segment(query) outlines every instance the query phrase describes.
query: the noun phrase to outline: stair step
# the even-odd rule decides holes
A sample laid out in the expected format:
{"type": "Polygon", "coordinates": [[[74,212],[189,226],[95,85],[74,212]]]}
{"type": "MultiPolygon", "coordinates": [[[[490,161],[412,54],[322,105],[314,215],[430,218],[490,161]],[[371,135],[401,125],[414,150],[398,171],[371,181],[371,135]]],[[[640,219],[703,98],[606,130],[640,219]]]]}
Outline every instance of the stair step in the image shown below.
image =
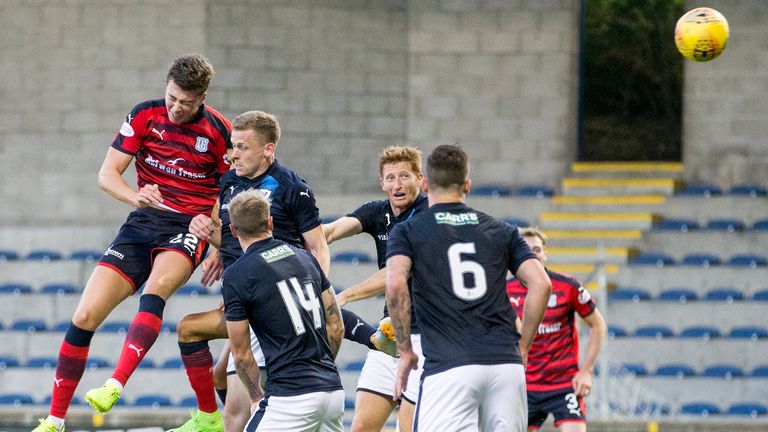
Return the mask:
{"type": "Polygon", "coordinates": [[[643,195],[654,194],[673,195],[680,182],[673,178],[563,178],[562,183],[563,195],[580,196],[625,195],[643,195]]]}
{"type": "Polygon", "coordinates": [[[634,205],[661,205],[665,203],[667,199],[665,195],[651,194],[646,195],[614,195],[592,196],[556,196],[552,197],[552,203],[556,205],[609,205],[613,206],[634,205]]]}
{"type": "Polygon", "coordinates": [[[607,239],[616,240],[620,239],[629,240],[637,240],[642,238],[642,230],[604,230],[547,230],[545,231],[549,239],[593,239],[597,244],[600,240],[607,239]]]}
{"type": "Polygon", "coordinates": [[[577,162],[572,164],[572,172],[578,177],[597,178],[602,177],[621,178],[631,176],[642,178],[661,175],[674,177],[678,179],[682,177],[684,171],[682,163],[678,162],[577,162]]]}
{"type": "MultiPolygon", "coordinates": [[[[553,271],[567,274],[575,276],[581,275],[581,279],[592,274],[598,266],[597,264],[552,264],[547,266],[547,268],[553,271]]],[[[618,272],[619,266],[616,264],[605,264],[603,268],[607,274],[614,274],[618,272]]]]}
{"type": "Polygon", "coordinates": [[[637,230],[650,229],[653,225],[654,221],[659,219],[654,214],[646,212],[640,213],[586,213],[546,212],[540,214],[539,219],[544,228],[551,229],[612,229],[616,230],[631,229],[639,229],[637,230]]]}
{"type": "Polygon", "coordinates": [[[552,246],[547,248],[547,254],[551,263],[556,264],[581,264],[588,263],[592,264],[601,262],[610,263],[619,263],[623,264],[628,262],[629,257],[636,253],[636,250],[625,247],[607,247],[603,248],[595,247],[574,247],[552,246]]]}

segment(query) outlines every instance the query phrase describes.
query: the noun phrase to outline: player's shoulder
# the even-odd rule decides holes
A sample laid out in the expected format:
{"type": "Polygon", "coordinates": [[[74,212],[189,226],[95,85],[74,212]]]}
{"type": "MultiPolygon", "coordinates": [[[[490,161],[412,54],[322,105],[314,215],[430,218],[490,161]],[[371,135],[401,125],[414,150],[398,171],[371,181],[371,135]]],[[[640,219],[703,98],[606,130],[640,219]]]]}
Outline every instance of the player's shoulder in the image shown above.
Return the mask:
{"type": "Polygon", "coordinates": [[[144,113],[150,115],[158,113],[166,108],[164,99],[156,99],[154,100],[147,100],[139,103],[135,105],[131,111],[132,118],[134,118],[140,113],[144,113]]]}

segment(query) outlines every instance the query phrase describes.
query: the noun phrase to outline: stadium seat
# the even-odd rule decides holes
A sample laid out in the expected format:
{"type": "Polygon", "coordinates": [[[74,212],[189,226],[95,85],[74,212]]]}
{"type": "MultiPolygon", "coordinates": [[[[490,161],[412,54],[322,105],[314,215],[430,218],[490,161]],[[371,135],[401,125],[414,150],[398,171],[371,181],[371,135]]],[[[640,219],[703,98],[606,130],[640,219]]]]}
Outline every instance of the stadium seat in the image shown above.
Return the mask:
{"type": "Polygon", "coordinates": [[[656,230],[667,231],[673,231],[686,232],[698,229],[699,225],[696,221],[689,219],[664,219],[659,222],[655,224],[653,228],[656,230]]]}
{"type": "Polygon", "coordinates": [[[0,262],[10,261],[19,259],[19,254],[15,251],[10,250],[6,249],[1,249],[0,252],[0,262]]]}
{"type": "Polygon", "coordinates": [[[695,370],[691,366],[683,364],[666,364],[658,367],[655,373],[656,376],[671,377],[675,377],[681,379],[687,377],[695,376],[696,374],[695,370]]]}
{"type": "Polygon", "coordinates": [[[707,268],[714,265],[721,265],[721,259],[715,255],[709,254],[690,254],[685,256],[681,262],[682,265],[693,266],[697,266],[707,268]]]}
{"type": "Polygon", "coordinates": [[[47,325],[44,320],[32,319],[19,319],[11,324],[10,330],[15,331],[26,331],[32,333],[47,330],[47,325]]]}
{"type": "Polygon", "coordinates": [[[103,332],[110,333],[126,333],[131,323],[127,321],[112,321],[103,324],[99,330],[103,332]]]}
{"type": "Polygon", "coordinates": [[[688,403],[681,406],[680,410],[680,414],[687,415],[706,417],[713,415],[720,415],[720,409],[716,405],[706,402],[695,402],[693,403],[688,403]]]}
{"type": "Polygon", "coordinates": [[[194,395],[190,395],[192,396],[187,396],[181,399],[178,404],[179,407],[190,408],[195,408],[198,406],[197,397],[194,395]]]}
{"type": "Polygon", "coordinates": [[[764,365],[763,365],[755,367],[751,373],[750,376],[756,378],[768,378],[768,364],[764,365]]]}
{"type": "Polygon", "coordinates": [[[73,260],[88,261],[98,261],[104,253],[102,251],[92,250],[76,250],[68,257],[73,260]]]}
{"type": "Polygon", "coordinates": [[[149,394],[147,395],[143,395],[136,397],[133,403],[133,406],[140,407],[151,407],[154,409],[158,408],[172,405],[171,400],[167,395],[155,394],[149,394]]]}
{"type": "Polygon", "coordinates": [[[164,361],[161,367],[165,369],[183,369],[184,367],[183,363],[181,359],[182,358],[173,358],[164,361]]]}
{"type": "Polygon", "coordinates": [[[680,195],[687,196],[708,198],[712,196],[721,195],[722,191],[719,187],[713,184],[707,183],[694,183],[685,185],[683,189],[676,194],[680,195]]]}
{"type": "Polygon", "coordinates": [[[26,405],[30,405],[35,403],[31,395],[26,393],[5,393],[0,395],[0,405],[11,405],[15,406],[26,405]]]}
{"type": "Polygon", "coordinates": [[[615,325],[608,325],[607,328],[607,334],[609,338],[625,337],[629,334],[628,333],[625,329],[619,326],[615,325]]]}
{"type": "Polygon", "coordinates": [[[755,301],[768,301],[768,289],[763,289],[753,293],[752,300],[755,301]]]}
{"type": "Polygon", "coordinates": [[[56,357],[44,356],[38,357],[33,357],[29,359],[25,365],[25,367],[30,368],[41,368],[48,369],[56,367],[58,360],[56,357]]]}
{"type": "Polygon", "coordinates": [[[332,261],[338,263],[348,263],[352,264],[369,263],[374,261],[368,254],[364,252],[352,251],[346,252],[340,252],[332,256],[332,261]]]}
{"type": "Polygon", "coordinates": [[[706,293],[703,299],[709,301],[724,301],[730,303],[735,301],[739,301],[744,300],[745,297],[743,292],[734,288],[724,287],[722,288],[714,288],[706,293]]]}
{"type": "Polygon", "coordinates": [[[608,297],[608,301],[631,301],[636,303],[640,301],[649,300],[652,298],[649,292],[641,288],[629,287],[619,287],[609,292],[608,297]]]}
{"type": "Polygon", "coordinates": [[[706,226],[706,229],[712,231],[723,231],[730,232],[743,231],[746,227],[745,223],[741,220],[730,218],[723,218],[721,219],[715,219],[709,220],[706,226]]]}
{"type": "Polygon", "coordinates": [[[92,356],[87,359],[86,366],[87,368],[92,369],[106,368],[112,366],[109,360],[105,358],[101,357],[92,356]]]}
{"type": "Polygon", "coordinates": [[[11,367],[18,367],[20,364],[20,362],[15,356],[11,355],[0,355],[0,370],[5,369],[11,367]]]}
{"type": "Polygon", "coordinates": [[[165,334],[176,333],[177,329],[177,323],[173,322],[163,322],[161,326],[161,333],[165,334]]]}
{"type": "Polygon", "coordinates": [[[751,184],[739,184],[731,187],[728,194],[739,196],[748,196],[754,198],[761,196],[766,196],[768,192],[765,188],[759,185],[751,184]]]}
{"type": "Polygon", "coordinates": [[[529,222],[527,220],[520,218],[504,218],[503,220],[507,223],[514,226],[521,227],[526,227],[530,226],[529,222]]]}
{"type": "Polygon", "coordinates": [[[156,363],[150,358],[144,357],[138,367],[138,368],[147,369],[153,369],[157,367],[156,363]]]}
{"type": "Polygon", "coordinates": [[[29,253],[26,257],[27,260],[44,261],[60,260],[62,257],[60,253],[56,251],[52,250],[44,249],[40,249],[38,250],[34,250],[29,252],[29,253]]]}
{"type": "Polygon", "coordinates": [[[739,367],[735,365],[721,364],[719,365],[712,365],[706,368],[701,372],[700,376],[707,377],[711,377],[729,379],[736,377],[744,377],[744,371],[739,367]]]}
{"type": "Polygon", "coordinates": [[[642,416],[665,416],[670,415],[672,411],[670,405],[658,402],[638,402],[635,408],[635,415],[642,416]]]}
{"type": "Polygon", "coordinates": [[[187,283],[182,286],[177,290],[176,294],[183,295],[189,295],[193,296],[204,295],[208,295],[210,292],[207,287],[203,286],[202,284],[194,283],[187,283]]]}
{"type": "Polygon", "coordinates": [[[44,294],[56,294],[60,295],[76,293],[80,291],[78,287],[68,283],[53,283],[44,285],[41,289],[40,292],[44,294]]]}
{"type": "Polygon", "coordinates": [[[512,195],[512,189],[507,186],[502,185],[498,184],[486,184],[484,185],[473,186],[470,191],[471,195],[481,196],[500,197],[504,197],[512,195]]]}
{"type": "Polygon", "coordinates": [[[677,301],[683,303],[690,301],[693,301],[698,299],[697,293],[691,289],[687,288],[670,288],[661,291],[658,297],[658,301],[677,301]]]}
{"type": "MultiPolygon", "coordinates": [[[[85,405],[85,403],[79,397],[75,396],[73,396],[71,400],[70,404],[74,406],[85,405]]],[[[48,394],[42,401],[42,404],[45,405],[50,405],[50,404],[52,400],[52,395],[48,394]]]]}
{"type": "Polygon", "coordinates": [[[347,410],[354,410],[355,408],[355,400],[354,400],[350,398],[345,398],[344,403],[344,409],[347,410]]]}
{"type": "Polygon", "coordinates": [[[70,320],[64,320],[66,321],[61,321],[55,324],[54,326],[50,328],[50,331],[63,332],[65,332],[69,329],[71,322],[70,320]]]}
{"type": "Polygon", "coordinates": [[[550,186],[544,185],[528,185],[518,188],[517,194],[521,196],[531,197],[535,197],[541,199],[546,197],[550,197],[554,195],[554,190],[550,186]]]}
{"type": "Polygon", "coordinates": [[[738,339],[749,339],[755,341],[764,338],[768,338],[768,330],[762,327],[758,326],[741,326],[732,328],[727,337],[738,339]]]}
{"type": "Polygon", "coordinates": [[[760,255],[754,254],[740,254],[732,257],[728,260],[727,264],[732,266],[745,267],[755,268],[760,266],[764,266],[768,265],[768,259],[760,255]]]}
{"type": "Polygon", "coordinates": [[[0,293],[5,294],[12,294],[16,295],[25,294],[29,294],[33,292],[32,288],[29,284],[21,283],[5,283],[0,285],[0,293]]]}
{"type": "Polygon", "coordinates": [[[343,366],[342,370],[347,371],[361,371],[365,362],[365,360],[355,360],[357,361],[352,361],[347,363],[343,366]]]}
{"type": "Polygon", "coordinates": [[[768,414],[768,408],[761,403],[757,402],[743,402],[731,405],[728,409],[726,413],[727,415],[742,416],[748,416],[754,418],[759,416],[763,416],[768,414]]]}
{"type": "Polygon", "coordinates": [[[692,326],[683,329],[679,335],[679,337],[686,338],[698,338],[702,339],[707,340],[714,338],[719,338],[721,335],[720,331],[716,327],[710,326],[692,326]]]}
{"type": "Polygon", "coordinates": [[[636,337],[650,337],[658,339],[669,337],[673,337],[674,333],[671,328],[661,325],[652,325],[648,326],[643,326],[636,329],[633,335],[636,337]]]}
{"type": "Polygon", "coordinates": [[[645,253],[640,253],[630,259],[629,262],[630,265],[653,265],[658,267],[662,267],[666,265],[670,265],[674,264],[674,260],[671,256],[664,253],[658,252],[643,252],[645,253]]]}
{"type": "Polygon", "coordinates": [[[645,376],[649,373],[646,368],[643,364],[637,363],[626,363],[621,366],[631,375],[634,376],[645,376]]]}
{"type": "Polygon", "coordinates": [[[761,231],[768,231],[768,219],[763,219],[761,220],[755,221],[752,226],[752,230],[761,231]]]}

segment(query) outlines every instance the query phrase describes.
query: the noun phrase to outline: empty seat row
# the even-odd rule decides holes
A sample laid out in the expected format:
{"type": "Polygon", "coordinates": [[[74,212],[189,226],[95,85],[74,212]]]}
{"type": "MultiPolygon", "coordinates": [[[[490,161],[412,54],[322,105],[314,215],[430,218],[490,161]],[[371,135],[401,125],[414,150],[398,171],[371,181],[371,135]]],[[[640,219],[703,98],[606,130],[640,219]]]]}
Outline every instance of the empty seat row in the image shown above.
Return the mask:
{"type": "Polygon", "coordinates": [[[718,287],[710,290],[701,297],[694,289],[683,287],[672,287],[664,289],[654,298],[649,291],[638,287],[617,287],[608,294],[609,301],[629,301],[636,302],[653,300],[664,301],[675,301],[684,302],[700,300],[709,301],[723,301],[731,303],[735,301],[741,301],[750,299],[754,301],[768,301],[768,288],[754,292],[750,298],[742,291],[738,289],[729,287],[718,287]]]}
{"type": "MultiPolygon", "coordinates": [[[[687,184],[681,190],[677,192],[677,195],[689,196],[708,197],[721,195],[724,193],[723,189],[716,185],[709,183],[693,183],[687,184]]],[[[755,184],[738,184],[731,187],[728,191],[729,195],[750,197],[754,198],[759,197],[763,197],[767,195],[767,191],[765,187],[755,184]]]]}
{"type": "Polygon", "coordinates": [[[518,188],[514,188],[501,184],[480,184],[482,185],[473,186],[470,192],[472,195],[477,196],[503,197],[516,195],[520,196],[542,198],[554,196],[554,190],[551,186],[537,184],[531,185],[526,185],[518,188]]]}
{"type": "Polygon", "coordinates": [[[677,264],[695,266],[708,267],[721,264],[730,266],[755,268],[759,267],[768,266],[768,258],[758,254],[737,254],[724,261],[712,254],[693,254],[686,256],[682,261],[678,262],[670,255],[663,252],[641,252],[629,259],[629,265],[650,265],[660,267],[677,264]]]}
{"type": "MultiPolygon", "coordinates": [[[[156,408],[176,406],[181,407],[197,407],[197,400],[194,395],[185,397],[179,400],[178,403],[174,403],[171,397],[167,395],[157,394],[148,394],[135,397],[129,404],[124,398],[118,399],[117,406],[123,406],[146,407],[156,408]]],[[[49,405],[52,397],[49,395],[37,402],[30,393],[4,393],[0,395],[0,405],[7,405],[18,406],[39,404],[44,405],[49,405]]],[[[79,397],[74,397],[72,401],[72,405],[84,405],[84,403],[79,397]]]]}
{"type": "MultiPolygon", "coordinates": [[[[720,218],[712,219],[703,225],[692,219],[678,218],[666,218],[653,225],[654,230],[665,231],[690,232],[700,230],[734,232],[748,230],[748,224],[740,219],[732,218],[720,218]]],[[[750,228],[756,231],[764,231],[768,230],[768,219],[761,219],[753,223],[750,228]]]]}
{"type": "MultiPolygon", "coordinates": [[[[9,324],[7,328],[8,331],[18,331],[35,332],[52,331],[63,332],[67,331],[70,325],[69,320],[59,322],[53,325],[48,325],[45,320],[39,319],[19,319],[9,324]]],[[[98,330],[99,332],[118,333],[126,333],[131,322],[125,321],[110,321],[103,324],[98,330]]],[[[173,322],[163,322],[161,329],[161,333],[172,333],[176,332],[177,325],[173,322]]],[[[0,321],[0,330],[6,329],[0,321]]]]}
{"type": "MultiPolygon", "coordinates": [[[[25,362],[23,362],[15,356],[6,354],[7,355],[0,355],[0,369],[13,368],[17,367],[50,369],[55,368],[58,362],[58,358],[54,356],[45,356],[31,357],[25,362]]],[[[173,358],[167,359],[161,362],[157,362],[150,358],[145,357],[139,365],[140,368],[180,369],[184,367],[181,358],[173,358]]],[[[87,361],[86,367],[90,369],[109,368],[116,366],[110,360],[102,357],[94,356],[90,356],[87,361]]]]}
{"type": "Polygon", "coordinates": [[[693,365],[681,363],[675,363],[659,365],[654,371],[649,370],[643,363],[625,363],[619,368],[610,370],[610,374],[617,375],[629,374],[635,376],[646,376],[669,377],[679,379],[691,377],[732,379],[733,378],[758,378],[763,379],[768,378],[768,365],[758,366],[751,371],[747,371],[737,365],[729,364],[717,364],[704,367],[699,370],[693,365]]]}
{"type": "Polygon", "coordinates": [[[764,416],[768,414],[768,407],[762,403],[758,402],[742,402],[733,404],[723,411],[717,405],[707,402],[692,402],[681,405],[679,413],[683,415],[706,417],[713,415],[744,416],[755,418],[760,416],[764,416]]]}
{"type": "MultiPolygon", "coordinates": [[[[7,283],[0,283],[0,294],[14,294],[16,295],[38,293],[47,294],[55,294],[60,295],[81,293],[82,287],[69,283],[51,283],[43,285],[38,289],[33,288],[31,284],[16,282],[9,282],[7,283]]],[[[219,288],[209,288],[197,283],[187,283],[178,289],[175,294],[196,296],[199,295],[211,295],[220,293],[219,288]]]]}
{"type": "Polygon", "coordinates": [[[760,325],[750,326],[742,326],[734,327],[727,333],[720,331],[717,327],[706,325],[692,326],[684,328],[677,336],[670,326],[660,325],[656,325],[642,326],[637,328],[631,333],[622,327],[614,324],[608,326],[608,334],[609,338],[630,337],[628,336],[660,339],[674,337],[700,339],[706,340],[723,337],[755,341],[768,338],[768,330],[760,325]]]}
{"type": "Polygon", "coordinates": [[[22,259],[38,261],[49,261],[65,259],[88,261],[97,261],[104,253],[103,251],[91,250],[77,250],[68,255],[65,255],[58,251],[50,249],[41,249],[33,250],[25,255],[23,255],[16,251],[7,249],[0,250],[0,262],[22,259]]]}

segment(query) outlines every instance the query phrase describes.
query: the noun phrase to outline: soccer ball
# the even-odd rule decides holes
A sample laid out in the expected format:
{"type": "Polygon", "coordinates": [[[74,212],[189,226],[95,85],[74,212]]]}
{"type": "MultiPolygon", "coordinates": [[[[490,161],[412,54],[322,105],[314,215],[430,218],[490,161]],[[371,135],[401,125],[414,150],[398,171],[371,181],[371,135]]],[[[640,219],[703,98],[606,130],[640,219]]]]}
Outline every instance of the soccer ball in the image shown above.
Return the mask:
{"type": "Polygon", "coordinates": [[[675,43],[678,50],[684,57],[699,62],[706,62],[716,58],[724,51],[729,35],[729,27],[726,18],[718,11],[710,8],[703,7],[693,9],[685,14],[678,20],[675,30],[675,43]]]}

